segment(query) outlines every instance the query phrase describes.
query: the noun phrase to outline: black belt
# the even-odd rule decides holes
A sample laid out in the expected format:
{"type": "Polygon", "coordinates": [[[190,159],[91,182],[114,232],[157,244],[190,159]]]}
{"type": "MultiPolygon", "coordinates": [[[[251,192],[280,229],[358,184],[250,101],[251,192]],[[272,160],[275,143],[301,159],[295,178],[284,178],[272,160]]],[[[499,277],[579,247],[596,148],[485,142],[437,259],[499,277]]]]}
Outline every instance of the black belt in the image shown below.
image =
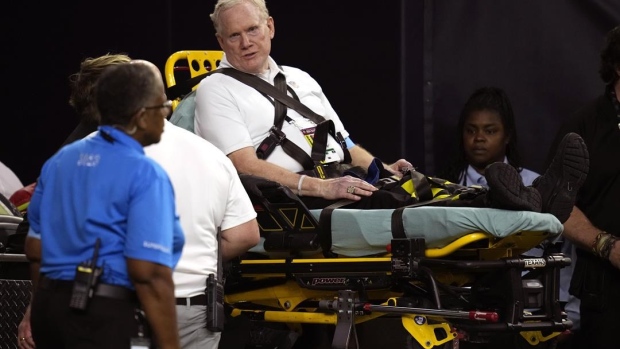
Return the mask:
{"type": "MultiPolygon", "coordinates": [[[[138,302],[138,298],[136,292],[125,287],[116,285],[106,284],[97,284],[95,288],[93,295],[96,296],[126,301],[138,302]]],[[[73,287],[73,281],[69,280],[51,279],[41,274],[38,284],[38,287],[48,290],[54,290],[71,291],[73,287]]]]}
{"type": "Polygon", "coordinates": [[[207,304],[207,297],[204,293],[199,295],[187,298],[176,298],[176,304],[179,305],[187,305],[191,306],[196,305],[206,306],[207,304]]]}

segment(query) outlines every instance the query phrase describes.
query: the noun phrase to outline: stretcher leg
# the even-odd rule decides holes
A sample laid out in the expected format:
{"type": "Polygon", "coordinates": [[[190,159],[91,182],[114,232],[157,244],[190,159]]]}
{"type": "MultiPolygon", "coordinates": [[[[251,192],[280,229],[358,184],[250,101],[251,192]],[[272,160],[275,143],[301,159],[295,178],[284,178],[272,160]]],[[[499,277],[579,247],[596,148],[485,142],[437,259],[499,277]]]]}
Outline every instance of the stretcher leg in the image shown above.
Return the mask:
{"type": "Polygon", "coordinates": [[[347,290],[340,290],[338,293],[338,299],[336,303],[337,318],[337,322],[332,343],[332,349],[358,349],[359,347],[355,326],[355,311],[354,307],[357,299],[357,294],[355,291],[347,290]]]}

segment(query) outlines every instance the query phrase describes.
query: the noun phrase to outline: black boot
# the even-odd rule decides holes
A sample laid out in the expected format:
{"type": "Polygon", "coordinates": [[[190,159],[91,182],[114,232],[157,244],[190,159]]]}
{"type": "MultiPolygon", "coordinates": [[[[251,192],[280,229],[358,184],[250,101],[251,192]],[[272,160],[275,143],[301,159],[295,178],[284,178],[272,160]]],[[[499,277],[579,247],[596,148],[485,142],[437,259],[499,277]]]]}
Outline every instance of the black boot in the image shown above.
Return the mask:
{"type": "Polygon", "coordinates": [[[542,204],[541,196],[538,191],[531,187],[524,186],[520,175],[515,168],[502,162],[496,162],[488,166],[485,170],[485,176],[490,189],[486,197],[487,207],[514,210],[541,212],[542,204]]]}
{"type": "Polygon", "coordinates": [[[556,154],[546,172],[541,176],[535,180],[532,186],[537,189],[542,198],[542,212],[554,214],[562,224],[568,219],[575,203],[576,197],[587,176],[589,169],[589,156],[587,148],[582,138],[577,133],[567,133],[559,144],[556,154]]]}

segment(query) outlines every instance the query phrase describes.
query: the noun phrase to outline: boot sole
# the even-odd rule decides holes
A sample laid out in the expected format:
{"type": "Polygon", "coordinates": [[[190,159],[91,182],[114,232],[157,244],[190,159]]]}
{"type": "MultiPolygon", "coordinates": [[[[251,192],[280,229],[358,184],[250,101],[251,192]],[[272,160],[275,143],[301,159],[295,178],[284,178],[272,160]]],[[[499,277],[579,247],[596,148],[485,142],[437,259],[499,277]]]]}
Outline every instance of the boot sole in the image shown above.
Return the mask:
{"type": "Polygon", "coordinates": [[[579,190],[585,181],[589,170],[589,155],[583,139],[575,134],[567,134],[560,145],[560,149],[563,149],[563,154],[558,154],[561,156],[562,170],[562,175],[558,177],[552,191],[552,193],[543,205],[544,211],[551,213],[555,216],[563,223],[567,220],[571,213],[579,190]]]}

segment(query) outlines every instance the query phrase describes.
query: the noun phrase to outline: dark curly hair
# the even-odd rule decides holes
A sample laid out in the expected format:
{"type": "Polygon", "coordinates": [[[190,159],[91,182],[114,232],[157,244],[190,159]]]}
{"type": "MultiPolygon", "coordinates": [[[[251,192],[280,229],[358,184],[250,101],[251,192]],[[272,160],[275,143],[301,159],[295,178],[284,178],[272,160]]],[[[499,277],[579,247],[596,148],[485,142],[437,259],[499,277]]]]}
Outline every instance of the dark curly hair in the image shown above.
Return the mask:
{"type": "Polygon", "coordinates": [[[445,170],[439,173],[439,177],[450,181],[454,183],[460,183],[462,179],[462,175],[466,170],[469,164],[467,160],[465,151],[462,139],[465,122],[468,116],[474,112],[478,111],[487,110],[495,112],[499,115],[505,131],[510,140],[506,148],[506,156],[509,164],[519,171],[522,169],[521,160],[517,147],[517,136],[514,113],[509,99],[506,93],[502,89],[495,87],[483,87],[476,90],[469,98],[465,104],[460,114],[457,127],[458,153],[445,170]]]}
{"type": "Polygon", "coordinates": [[[599,75],[605,84],[614,84],[619,78],[616,71],[620,66],[620,26],[617,26],[607,33],[606,38],[606,43],[605,47],[602,51],[600,57],[601,61],[599,71],[599,75]]]}

